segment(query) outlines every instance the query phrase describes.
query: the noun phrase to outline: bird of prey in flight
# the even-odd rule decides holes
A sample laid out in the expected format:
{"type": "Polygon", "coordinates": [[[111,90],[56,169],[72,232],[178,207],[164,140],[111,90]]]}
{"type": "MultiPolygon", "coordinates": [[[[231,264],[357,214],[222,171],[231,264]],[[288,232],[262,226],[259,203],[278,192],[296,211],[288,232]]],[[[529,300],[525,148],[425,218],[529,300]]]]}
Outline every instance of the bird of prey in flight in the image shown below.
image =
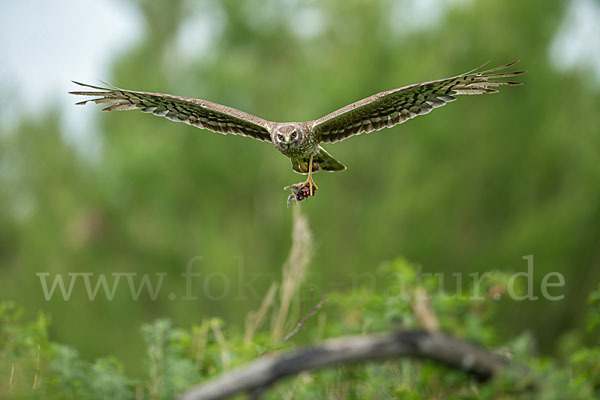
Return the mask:
{"type": "Polygon", "coordinates": [[[314,195],[318,188],[311,175],[319,170],[336,172],[346,170],[345,166],[334,158],[322,147],[320,143],[334,143],[356,135],[394,126],[417,116],[425,114],[456,99],[456,95],[471,95],[497,92],[497,87],[522,83],[504,80],[524,73],[525,71],[507,72],[503,71],[517,62],[513,62],[502,66],[481,71],[482,67],[453,77],[415,84],[378,93],[343,107],[318,119],[305,122],[272,122],[234,108],[199,99],[188,98],[166,94],[127,90],[113,87],[101,87],[72,81],[76,84],[93,90],[69,92],[75,95],[96,96],[77,103],[82,105],[90,102],[109,105],[101,111],[128,110],[135,109],[218,133],[242,135],[271,143],[280,152],[291,159],[292,168],[295,172],[308,175],[306,181],[285,188],[293,190],[287,202],[293,198],[298,201],[314,195]]]}

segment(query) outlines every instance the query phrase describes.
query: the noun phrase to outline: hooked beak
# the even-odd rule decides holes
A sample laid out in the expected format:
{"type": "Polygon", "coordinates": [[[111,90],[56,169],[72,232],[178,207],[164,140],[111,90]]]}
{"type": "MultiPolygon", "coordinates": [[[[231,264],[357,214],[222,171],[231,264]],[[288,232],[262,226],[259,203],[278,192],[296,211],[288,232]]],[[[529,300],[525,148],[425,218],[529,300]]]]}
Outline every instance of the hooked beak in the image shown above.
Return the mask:
{"type": "Polygon", "coordinates": [[[285,143],[289,143],[290,141],[290,137],[289,136],[285,136],[284,141],[285,139],[285,143]]]}

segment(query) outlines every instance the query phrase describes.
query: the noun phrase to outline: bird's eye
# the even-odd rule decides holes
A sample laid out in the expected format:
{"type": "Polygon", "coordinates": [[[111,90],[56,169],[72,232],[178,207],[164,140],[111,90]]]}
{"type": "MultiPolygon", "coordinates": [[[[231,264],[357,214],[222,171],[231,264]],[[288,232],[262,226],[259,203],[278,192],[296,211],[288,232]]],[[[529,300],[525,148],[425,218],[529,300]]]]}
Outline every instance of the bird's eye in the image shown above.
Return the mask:
{"type": "Polygon", "coordinates": [[[277,137],[279,141],[283,141],[283,136],[280,134],[278,134],[277,137]]]}
{"type": "Polygon", "coordinates": [[[297,135],[296,131],[293,131],[291,135],[291,138],[294,139],[295,139],[297,135]]]}

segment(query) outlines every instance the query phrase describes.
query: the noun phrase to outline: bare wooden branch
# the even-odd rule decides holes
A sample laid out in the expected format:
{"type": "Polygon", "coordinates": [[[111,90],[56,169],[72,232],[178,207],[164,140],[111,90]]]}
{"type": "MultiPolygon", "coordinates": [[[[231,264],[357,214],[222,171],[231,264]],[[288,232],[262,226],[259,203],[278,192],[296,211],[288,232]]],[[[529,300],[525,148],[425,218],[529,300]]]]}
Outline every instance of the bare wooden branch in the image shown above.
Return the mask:
{"type": "Polygon", "coordinates": [[[459,369],[469,373],[479,380],[486,380],[497,374],[507,363],[495,355],[468,343],[438,332],[401,330],[393,333],[346,337],[327,340],[318,346],[276,356],[266,356],[240,368],[224,374],[205,384],[193,388],[183,396],[181,400],[210,400],[223,399],[239,393],[262,393],[268,386],[281,379],[305,371],[341,364],[406,357],[430,360],[455,369],[459,369]]]}

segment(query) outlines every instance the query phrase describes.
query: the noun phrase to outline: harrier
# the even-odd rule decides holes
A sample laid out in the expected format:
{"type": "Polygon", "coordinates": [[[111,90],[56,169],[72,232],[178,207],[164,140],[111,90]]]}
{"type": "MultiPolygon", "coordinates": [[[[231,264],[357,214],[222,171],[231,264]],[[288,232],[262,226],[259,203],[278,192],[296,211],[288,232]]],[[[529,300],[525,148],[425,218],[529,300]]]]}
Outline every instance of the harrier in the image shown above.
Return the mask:
{"type": "Polygon", "coordinates": [[[270,142],[283,154],[291,159],[292,167],[295,172],[308,175],[306,181],[285,188],[293,190],[288,201],[292,198],[299,200],[314,195],[318,188],[313,180],[312,174],[319,170],[336,172],[346,170],[345,166],[335,159],[322,147],[320,143],[334,143],[358,134],[367,133],[394,126],[419,115],[427,114],[432,110],[456,99],[455,95],[471,95],[497,92],[496,87],[507,85],[518,85],[522,83],[498,80],[523,74],[525,71],[499,73],[517,62],[513,62],[506,65],[478,72],[482,67],[454,77],[410,85],[376,94],[341,108],[319,119],[306,122],[272,122],[230,107],[204,100],[188,98],[165,94],[101,87],[72,81],[76,84],[96,91],[74,91],[70,94],[98,97],[75,103],[81,105],[91,101],[97,104],[104,103],[108,105],[103,111],[139,109],[145,112],[222,134],[236,134],[270,142]]]}

